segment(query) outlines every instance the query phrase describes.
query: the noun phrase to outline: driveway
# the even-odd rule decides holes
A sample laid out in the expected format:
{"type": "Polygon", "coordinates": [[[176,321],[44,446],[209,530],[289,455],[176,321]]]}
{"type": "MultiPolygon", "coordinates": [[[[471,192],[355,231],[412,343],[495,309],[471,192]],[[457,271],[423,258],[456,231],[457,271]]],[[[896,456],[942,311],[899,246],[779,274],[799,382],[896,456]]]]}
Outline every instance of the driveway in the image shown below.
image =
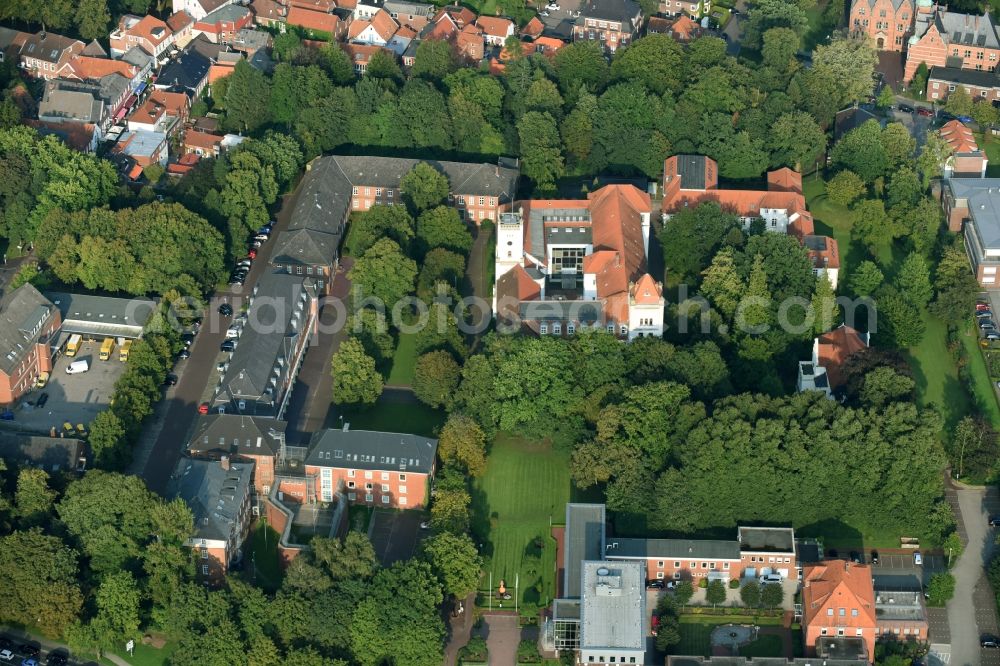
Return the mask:
{"type": "Polygon", "coordinates": [[[515,613],[508,614],[488,613],[483,615],[484,627],[489,653],[489,666],[514,666],[518,647],[521,640],[521,630],[519,626],[519,618],[515,613]]]}
{"type": "MultiPolygon", "coordinates": [[[[889,119],[891,121],[901,122],[910,132],[916,141],[916,150],[919,151],[925,142],[927,131],[931,128],[934,118],[920,115],[915,112],[907,113],[897,110],[891,111],[889,119]]],[[[925,102],[918,102],[898,96],[894,99],[896,104],[902,104],[915,108],[925,108],[933,110],[933,105],[925,102]]]]}
{"type": "Polygon", "coordinates": [[[951,654],[950,665],[955,666],[969,666],[993,662],[992,655],[986,655],[979,645],[980,632],[987,633],[996,626],[995,610],[992,595],[986,595],[988,601],[983,608],[977,608],[977,597],[984,597],[981,580],[985,582],[984,568],[992,552],[993,534],[987,523],[988,515],[985,500],[988,496],[983,488],[958,487],[956,492],[960,511],[960,517],[969,538],[965,550],[952,570],[956,582],[954,598],[946,605],[951,637],[951,654]],[[977,596],[977,585],[981,590],[977,596]]]}

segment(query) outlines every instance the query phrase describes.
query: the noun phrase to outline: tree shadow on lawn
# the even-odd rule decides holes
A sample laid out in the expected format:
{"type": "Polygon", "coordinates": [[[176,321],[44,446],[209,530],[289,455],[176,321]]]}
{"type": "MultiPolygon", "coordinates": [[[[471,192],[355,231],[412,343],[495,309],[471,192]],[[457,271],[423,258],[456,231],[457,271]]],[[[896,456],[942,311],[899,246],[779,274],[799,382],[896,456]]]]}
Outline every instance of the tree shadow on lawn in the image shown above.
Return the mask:
{"type": "Polygon", "coordinates": [[[494,545],[491,539],[492,529],[492,518],[489,504],[486,494],[478,484],[472,483],[469,489],[471,500],[470,531],[479,548],[479,552],[483,557],[488,559],[492,558],[494,551],[494,545]]]}
{"type": "Polygon", "coordinates": [[[855,528],[838,519],[825,519],[796,529],[796,536],[822,539],[824,550],[820,555],[824,557],[830,556],[829,549],[837,549],[837,556],[846,556],[852,550],[862,552],[864,547],[864,541],[863,534],[855,528]]]}

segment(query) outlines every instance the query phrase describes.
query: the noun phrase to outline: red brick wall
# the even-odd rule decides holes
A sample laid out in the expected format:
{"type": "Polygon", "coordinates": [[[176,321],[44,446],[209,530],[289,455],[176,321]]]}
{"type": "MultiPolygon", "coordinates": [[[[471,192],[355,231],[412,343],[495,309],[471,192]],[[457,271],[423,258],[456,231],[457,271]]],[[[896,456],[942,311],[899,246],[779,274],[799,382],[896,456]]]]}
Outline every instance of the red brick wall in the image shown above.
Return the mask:
{"type": "MultiPolygon", "coordinates": [[[[494,195],[481,195],[477,193],[467,194],[456,194],[448,200],[451,205],[458,209],[463,218],[470,221],[474,221],[478,225],[485,219],[496,220],[499,214],[505,208],[500,203],[499,198],[494,195]]],[[[374,205],[378,204],[389,205],[400,205],[404,203],[400,190],[396,188],[380,188],[373,186],[358,185],[354,187],[354,193],[352,197],[351,211],[366,211],[374,205]]]]}
{"type": "MultiPolygon", "coordinates": [[[[424,507],[427,501],[427,475],[410,471],[385,471],[351,470],[344,468],[332,467],[331,472],[332,486],[335,492],[342,482],[349,502],[379,507],[398,508],[406,509],[424,507]],[[365,499],[370,493],[371,501],[365,499]],[[387,496],[389,501],[381,501],[387,496]],[[371,489],[366,488],[371,483],[371,489]]],[[[306,466],[307,475],[315,474],[315,490],[317,497],[321,497],[322,475],[320,467],[306,466]]]]}
{"type": "Polygon", "coordinates": [[[862,1],[857,2],[852,5],[849,24],[853,30],[869,36],[879,49],[898,52],[904,50],[913,24],[913,9],[908,3],[904,3],[897,12],[891,0],[878,0],[874,7],[869,7],[868,2],[862,1]]]}
{"type": "Polygon", "coordinates": [[[913,77],[921,62],[926,63],[928,67],[939,66],[944,66],[947,58],[947,49],[937,29],[931,26],[918,43],[909,47],[906,59],[904,74],[904,81],[909,82],[913,77]]]}

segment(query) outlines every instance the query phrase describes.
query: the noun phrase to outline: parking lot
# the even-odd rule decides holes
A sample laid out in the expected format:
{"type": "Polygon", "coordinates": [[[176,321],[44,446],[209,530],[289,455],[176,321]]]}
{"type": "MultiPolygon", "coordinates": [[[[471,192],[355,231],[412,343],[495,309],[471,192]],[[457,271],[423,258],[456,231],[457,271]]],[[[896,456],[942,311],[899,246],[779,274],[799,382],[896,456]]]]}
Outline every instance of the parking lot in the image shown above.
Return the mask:
{"type": "Polygon", "coordinates": [[[68,650],[61,647],[49,649],[38,641],[29,639],[11,632],[0,636],[0,654],[5,650],[10,650],[14,657],[7,663],[20,664],[29,653],[25,648],[31,645],[37,652],[32,652],[38,664],[65,664],[65,666],[75,666],[80,663],[86,666],[97,666],[93,661],[84,662],[73,660],[68,650]],[[67,661],[62,661],[63,657],[67,661]]]}
{"type": "Polygon", "coordinates": [[[124,370],[125,364],[118,360],[117,346],[110,360],[104,361],[99,360],[100,341],[83,342],[77,354],[71,358],[61,354],[56,360],[47,385],[41,389],[34,389],[23,398],[15,411],[15,422],[21,429],[47,433],[53,428],[60,432],[65,421],[73,425],[82,424],[87,427],[97,414],[107,407],[112,397],[115,383],[124,370]],[[72,361],[88,360],[89,368],[87,372],[70,375],[65,372],[72,361]],[[42,394],[48,395],[42,408],[35,406],[42,394]]]}
{"type": "Polygon", "coordinates": [[[560,8],[556,10],[548,9],[546,0],[536,0],[535,5],[539,12],[539,17],[546,26],[546,30],[568,39],[572,37],[572,31],[575,19],[581,4],[581,0],[554,0],[560,8]],[[541,13],[546,12],[547,16],[541,13]]]}

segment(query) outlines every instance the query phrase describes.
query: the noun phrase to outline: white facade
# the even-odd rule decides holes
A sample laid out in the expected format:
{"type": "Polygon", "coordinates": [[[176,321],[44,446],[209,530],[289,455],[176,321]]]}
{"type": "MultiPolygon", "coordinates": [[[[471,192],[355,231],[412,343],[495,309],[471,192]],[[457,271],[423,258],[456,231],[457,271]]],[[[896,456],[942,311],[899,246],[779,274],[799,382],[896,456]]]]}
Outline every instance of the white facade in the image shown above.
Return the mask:
{"type": "MultiPolygon", "coordinates": [[[[172,5],[173,14],[182,11],[187,11],[195,20],[199,20],[205,17],[211,11],[206,11],[206,9],[202,4],[201,0],[173,0],[172,5]]],[[[234,0],[225,0],[216,6],[212,7],[211,12],[223,6],[233,4],[234,0]]]]}
{"type": "Polygon", "coordinates": [[[386,46],[387,42],[377,31],[373,25],[369,25],[350,41],[355,43],[379,46],[386,46]]]}
{"type": "Polygon", "coordinates": [[[381,9],[381,5],[370,4],[360,1],[356,6],[353,15],[354,20],[366,20],[370,19],[381,9]]]}
{"type": "Polygon", "coordinates": [[[633,340],[639,337],[662,337],[664,329],[664,323],[665,303],[661,296],[659,304],[636,304],[634,296],[630,296],[629,317],[628,340],[633,340]]]}

